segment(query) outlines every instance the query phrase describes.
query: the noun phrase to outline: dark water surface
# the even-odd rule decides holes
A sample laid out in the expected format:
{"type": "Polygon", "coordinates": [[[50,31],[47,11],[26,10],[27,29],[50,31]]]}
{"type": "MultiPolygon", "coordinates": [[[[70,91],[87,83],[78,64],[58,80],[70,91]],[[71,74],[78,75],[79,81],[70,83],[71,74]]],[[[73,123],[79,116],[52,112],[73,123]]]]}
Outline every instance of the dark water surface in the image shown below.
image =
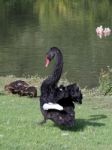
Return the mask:
{"type": "Polygon", "coordinates": [[[55,0],[51,1],[47,0],[18,0],[1,0],[0,3],[0,76],[3,76],[12,74],[20,77],[24,75],[37,75],[44,77],[48,75],[52,68],[52,64],[47,71],[44,67],[44,58],[46,53],[50,47],[55,46],[59,47],[62,51],[64,56],[64,72],[67,72],[66,78],[71,82],[77,82],[83,87],[87,86],[92,87],[98,85],[98,79],[100,72],[101,68],[106,68],[106,66],[112,66],[112,34],[108,37],[100,39],[100,38],[96,36],[95,30],[97,26],[103,25],[105,27],[109,27],[112,29],[112,0],[99,0],[101,1],[93,0],[55,0]]]}

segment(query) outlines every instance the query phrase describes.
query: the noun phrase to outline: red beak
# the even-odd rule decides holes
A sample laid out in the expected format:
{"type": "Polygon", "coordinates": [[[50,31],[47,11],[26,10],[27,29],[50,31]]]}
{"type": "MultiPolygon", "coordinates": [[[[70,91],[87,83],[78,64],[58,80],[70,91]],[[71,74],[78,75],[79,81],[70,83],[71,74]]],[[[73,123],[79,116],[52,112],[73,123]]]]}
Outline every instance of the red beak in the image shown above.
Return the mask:
{"type": "Polygon", "coordinates": [[[50,62],[50,60],[46,57],[45,63],[45,67],[49,67],[48,66],[50,62]]]}

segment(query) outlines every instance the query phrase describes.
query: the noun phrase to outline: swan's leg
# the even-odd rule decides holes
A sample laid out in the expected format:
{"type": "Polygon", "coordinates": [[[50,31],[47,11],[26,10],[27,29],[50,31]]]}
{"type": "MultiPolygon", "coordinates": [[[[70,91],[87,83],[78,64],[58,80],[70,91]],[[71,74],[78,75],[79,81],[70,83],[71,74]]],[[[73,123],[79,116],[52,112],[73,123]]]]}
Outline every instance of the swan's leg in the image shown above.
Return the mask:
{"type": "Polygon", "coordinates": [[[44,119],[38,123],[38,124],[42,125],[47,122],[47,119],[44,115],[44,119]]]}
{"type": "Polygon", "coordinates": [[[46,119],[42,120],[40,123],[42,126],[45,122],[46,124],[46,119]]]}

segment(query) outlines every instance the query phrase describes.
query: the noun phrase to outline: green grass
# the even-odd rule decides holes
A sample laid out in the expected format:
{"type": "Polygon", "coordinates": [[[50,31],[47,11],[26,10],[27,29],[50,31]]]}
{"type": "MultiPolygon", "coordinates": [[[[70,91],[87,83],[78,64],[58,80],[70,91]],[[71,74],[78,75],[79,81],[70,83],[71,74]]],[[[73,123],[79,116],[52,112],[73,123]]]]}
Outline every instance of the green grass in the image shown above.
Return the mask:
{"type": "Polygon", "coordinates": [[[37,123],[42,120],[42,116],[39,107],[39,99],[36,98],[32,99],[25,97],[20,97],[13,95],[2,95],[1,93],[0,98],[0,150],[100,150],[98,149],[107,150],[111,150],[112,148],[112,97],[92,97],[84,96],[84,100],[82,105],[76,105],[76,123],[75,127],[71,129],[63,128],[56,126],[53,122],[49,121],[45,124],[41,126],[37,123]]]}
{"type": "MultiPolygon", "coordinates": [[[[107,150],[112,150],[112,96],[102,96],[98,90],[98,88],[89,90],[85,89],[82,90],[84,97],[82,105],[76,105],[75,111],[76,113],[76,123],[74,127],[70,129],[62,127],[56,126],[53,122],[49,121],[43,125],[39,125],[38,122],[42,121],[43,118],[40,111],[39,104],[39,99],[35,98],[31,99],[27,97],[20,97],[17,95],[13,95],[8,93],[4,91],[4,86],[12,81],[16,80],[18,79],[12,76],[6,77],[0,77],[0,150],[100,150],[98,149],[107,150]]],[[[43,79],[38,77],[20,78],[30,84],[36,86],[38,90],[38,95],[40,95],[39,89],[43,79]]],[[[67,80],[63,79],[65,80],[61,80],[61,84],[68,84],[67,80]]]]}

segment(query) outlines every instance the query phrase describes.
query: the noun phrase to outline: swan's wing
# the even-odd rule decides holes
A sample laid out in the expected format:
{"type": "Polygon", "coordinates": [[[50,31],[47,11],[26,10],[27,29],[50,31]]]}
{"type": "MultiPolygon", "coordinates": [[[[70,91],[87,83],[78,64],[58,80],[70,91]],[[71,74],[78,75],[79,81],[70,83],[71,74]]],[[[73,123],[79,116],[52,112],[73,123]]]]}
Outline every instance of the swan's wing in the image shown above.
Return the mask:
{"type": "Polygon", "coordinates": [[[69,94],[69,95],[72,99],[73,101],[79,104],[82,104],[82,100],[83,96],[79,87],[76,83],[75,84],[71,84],[67,86],[67,90],[69,94]]]}
{"type": "Polygon", "coordinates": [[[68,91],[67,91],[65,86],[62,85],[58,87],[55,89],[53,100],[54,98],[55,102],[56,103],[57,103],[62,99],[68,98],[69,97],[68,93],[69,95],[68,91]]]}
{"type": "Polygon", "coordinates": [[[61,86],[56,88],[55,93],[55,94],[54,98],[56,103],[57,103],[62,99],[71,99],[71,101],[81,104],[82,104],[82,100],[83,96],[80,89],[79,90],[79,86],[75,83],[74,84],[70,84],[66,86],[61,85],[61,86]]]}
{"type": "Polygon", "coordinates": [[[63,107],[60,105],[56,103],[46,103],[43,105],[43,109],[46,110],[55,109],[61,111],[63,110],[63,107]]]}

